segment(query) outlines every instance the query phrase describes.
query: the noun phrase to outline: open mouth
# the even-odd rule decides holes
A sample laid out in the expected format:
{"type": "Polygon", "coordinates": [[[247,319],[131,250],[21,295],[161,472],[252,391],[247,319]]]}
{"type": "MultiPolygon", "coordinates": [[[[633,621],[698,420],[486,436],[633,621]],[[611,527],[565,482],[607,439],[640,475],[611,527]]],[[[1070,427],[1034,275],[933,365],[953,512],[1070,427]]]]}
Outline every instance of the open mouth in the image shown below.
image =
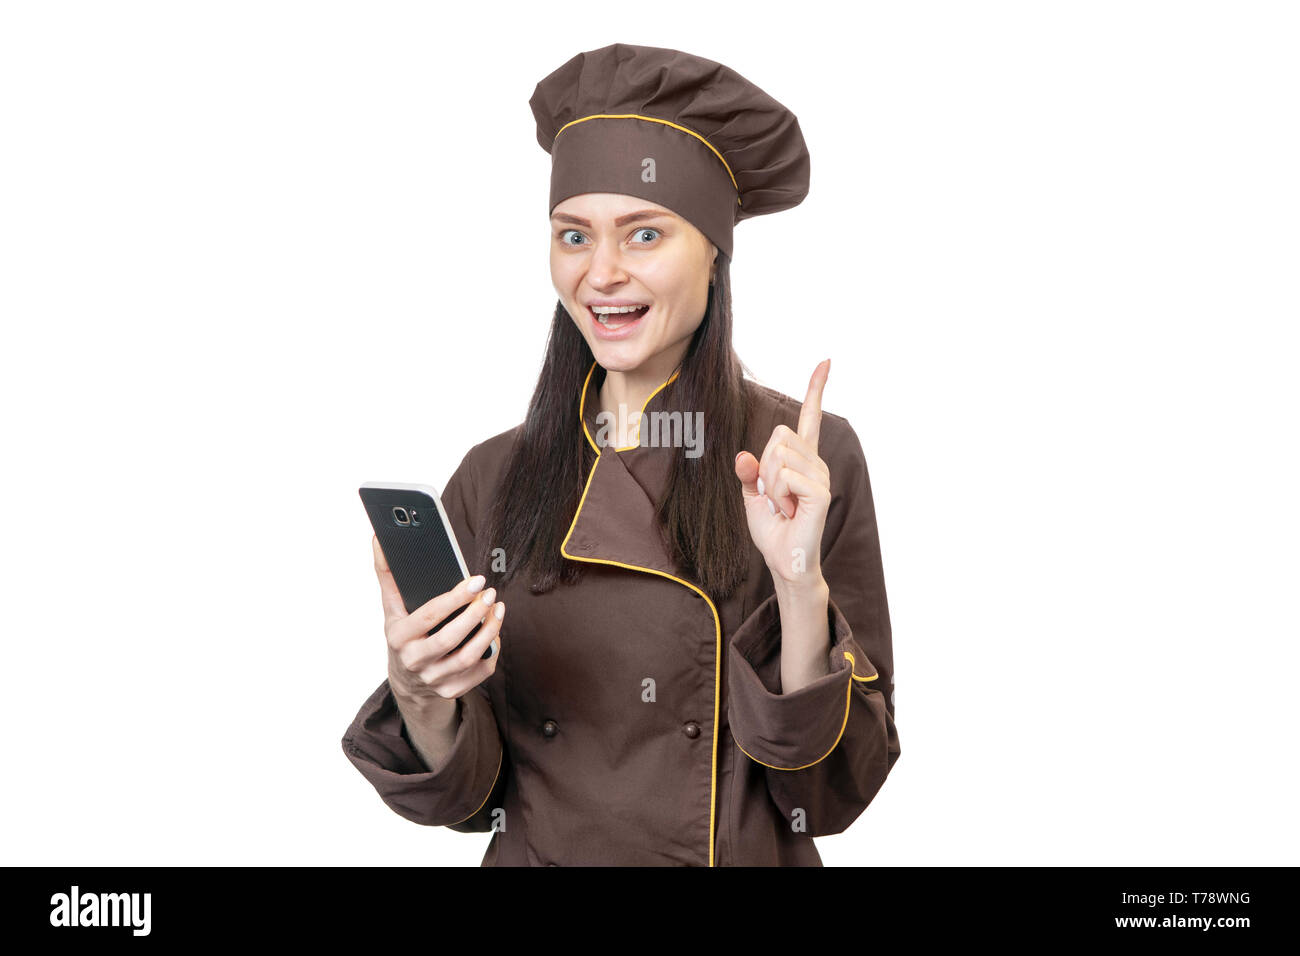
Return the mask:
{"type": "Polygon", "coordinates": [[[605,337],[618,333],[625,334],[629,333],[649,311],[650,306],[645,305],[625,310],[621,309],[614,311],[602,308],[600,313],[588,305],[588,310],[597,333],[605,337]]]}

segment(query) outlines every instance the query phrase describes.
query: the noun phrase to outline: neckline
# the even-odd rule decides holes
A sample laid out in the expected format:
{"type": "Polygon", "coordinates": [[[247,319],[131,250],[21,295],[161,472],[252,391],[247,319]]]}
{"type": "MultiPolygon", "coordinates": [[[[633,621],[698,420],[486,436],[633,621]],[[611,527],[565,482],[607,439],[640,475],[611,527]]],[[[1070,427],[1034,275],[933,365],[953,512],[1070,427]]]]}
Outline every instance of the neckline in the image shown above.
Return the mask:
{"type": "MultiPolygon", "coordinates": [[[[602,449],[595,442],[587,426],[585,407],[586,398],[591,379],[598,362],[593,360],[583,384],[580,400],[579,419],[587,440],[598,456],[602,453],[602,449]]],[[[680,367],[652,391],[643,404],[640,411],[642,416],[652,400],[669,384],[679,377],[680,367]]],[[[636,444],[620,447],[615,447],[611,450],[617,453],[641,448],[638,431],[636,444]]]]}

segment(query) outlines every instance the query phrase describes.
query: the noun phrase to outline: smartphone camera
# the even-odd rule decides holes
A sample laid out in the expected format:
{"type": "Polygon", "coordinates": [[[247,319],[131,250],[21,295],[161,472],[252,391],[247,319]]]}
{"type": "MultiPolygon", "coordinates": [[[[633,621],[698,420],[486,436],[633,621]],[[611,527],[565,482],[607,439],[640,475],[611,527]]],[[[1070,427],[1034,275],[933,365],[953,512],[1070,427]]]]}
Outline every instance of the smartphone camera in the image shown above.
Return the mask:
{"type": "Polygon", "coordinates": [[[409,517],[411,525],[416,527],[420,526],[420,522],[418,513],[416,509],[410,508],[412,509],[408,509],[409,517]]]}
{"type": "Polygon", "coordinates": [[[407,511],[404,507],[398,506],[393,506],[392,513],[395,521],[398,525],[405,526],[410,525],[410,519],[407,511]]]}

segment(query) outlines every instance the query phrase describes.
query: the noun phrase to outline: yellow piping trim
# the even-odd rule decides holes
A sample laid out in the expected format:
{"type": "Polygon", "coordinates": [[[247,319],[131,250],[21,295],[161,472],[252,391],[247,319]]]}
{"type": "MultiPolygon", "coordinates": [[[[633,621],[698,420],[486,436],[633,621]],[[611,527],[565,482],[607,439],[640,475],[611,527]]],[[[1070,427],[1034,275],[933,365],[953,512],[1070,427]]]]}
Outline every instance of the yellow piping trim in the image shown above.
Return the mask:
{"type": "Polygon", "coordinates": [[[866,682],[878,679],[878,671],[869,677],[860,677],[854,673],[852,673],[853,668],[855,665],[855,660],[852,654],[846,651],[845,650],[844,655],[850,662],[850,668],[853,679],[866,682]]]}
{"type": "Polygon", "coordinates": [[[484,799],[476,809],[471,814],[449,825],[455,825],[463,822],[469,819],[479,812],[486,803],[494,789],[498,779],[503,760],[505,744],[502,741],[502,752],[499,756],[499,760],[497,770],[492,783],[487,794],[484,799]]]}
{"type": "MultiPolygon", "coordinates": [[[[846,699],[844,720],[835,741],[827,752],[812,762],[798,767],[780,767],[766,763],[751,755],[736,741],[736,746],[748,757],[761,765],[778,770],[801,770],[814,765],[827,757],[834,750],[842,736],[847,723],[852,692],[852,680],[847,685],[848,693],[846,699]]],[[[855,661],[852,655],[846,651],[843,656],[848,660],[851,675],[854,679],[862,681],[869,681],[877,679],[878,672],[867,678],[858,677],[852,673],[855,661]]]]}
{"type": "MultiPolygon", "coordinates": [[[[580,401],[580,422],[589,443],[599,456],[601,451],[592,438],[586,425],[585,418],[585,396],[588,384],[598,362],[593,361],[584,381],[583,389],[580,401]]],[[[651,399],[668,384],[675,380],[680,374],[679,368],[664,382],[654,390],[642,405],[640,413],[642,416],[651,399]]],[[[635,444],[619,448],[614,448],[614,452],[620,452],[640,447],[635,444]]]]}
{"type": "MultiPolygon", "coordinates": [[[[715,154],[726,170],[738,194],[739,188],[735,177],[723,156],[707,139],[700,134],[686,127],[663,119],[636,114],[593,114],[570,121],[560,128],[553,139],[553,143],[563,131],[574,124],[598,118],[631,118],[660,123],[682,131],[698,139],[715,154]]],[[[739,194],[737,200],[738,206],[742,204],[739,194]]]]}
{"type": "Polygon", "coordinates": [[[662,571],[605,559],[579,557],[568,553],[565,549],[582,509],[593,477],[599,464],[600,454],[598,449],[597,458],[590,471],[579,504],[567,533],[560,546],[560,552],[564,557],[581,562],[605,564],[655,574],[677,582],[696,592],[707,602],[715,620],[715,677],[713,733],[711,764],[711,789],[709,835],[709,866],[714,867],[715,820],[717,777],[717,757],[719,714],[721,656],[722,650],[720,617],[714,604],[705,592],[690,582],[662,571]]]}

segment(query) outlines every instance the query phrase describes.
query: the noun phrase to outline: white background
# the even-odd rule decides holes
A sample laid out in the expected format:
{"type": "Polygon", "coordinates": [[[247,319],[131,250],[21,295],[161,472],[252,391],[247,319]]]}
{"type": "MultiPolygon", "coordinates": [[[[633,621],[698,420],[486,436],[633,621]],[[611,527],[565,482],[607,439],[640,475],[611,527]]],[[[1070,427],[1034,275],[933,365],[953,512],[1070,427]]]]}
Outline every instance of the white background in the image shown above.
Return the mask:
{"type": "Polygon", "coordinates": [[[377,478],[442,484],[469,446],[522,420],[556,298],[546,262],[548,166],[527,102],[537,81],[575,54],[616,42],[672,47],[725,62],[795,111],[812,152],[812,192],[799,208],[738,225],[733,272],[737,351],[763,382],[800,398],[817,361],[833,357],[824,407],[851,420],[870,463],[893,627],[901,758],[880,794],[847,833],[817,840],[827,864],[1296,864],[1297,505],[1296,344],[1300,203],[1297,17],[1291,4],[1231,3],[585,4],[225,3],[5,4],[0,20],[0,313],[3,329],[3,858],[9,864],[478,864],[489,837],[415,826],[388,810],[344,756],[339,739],[364,698],[386,675],[381,610],[358,483],[377,478]]]}

